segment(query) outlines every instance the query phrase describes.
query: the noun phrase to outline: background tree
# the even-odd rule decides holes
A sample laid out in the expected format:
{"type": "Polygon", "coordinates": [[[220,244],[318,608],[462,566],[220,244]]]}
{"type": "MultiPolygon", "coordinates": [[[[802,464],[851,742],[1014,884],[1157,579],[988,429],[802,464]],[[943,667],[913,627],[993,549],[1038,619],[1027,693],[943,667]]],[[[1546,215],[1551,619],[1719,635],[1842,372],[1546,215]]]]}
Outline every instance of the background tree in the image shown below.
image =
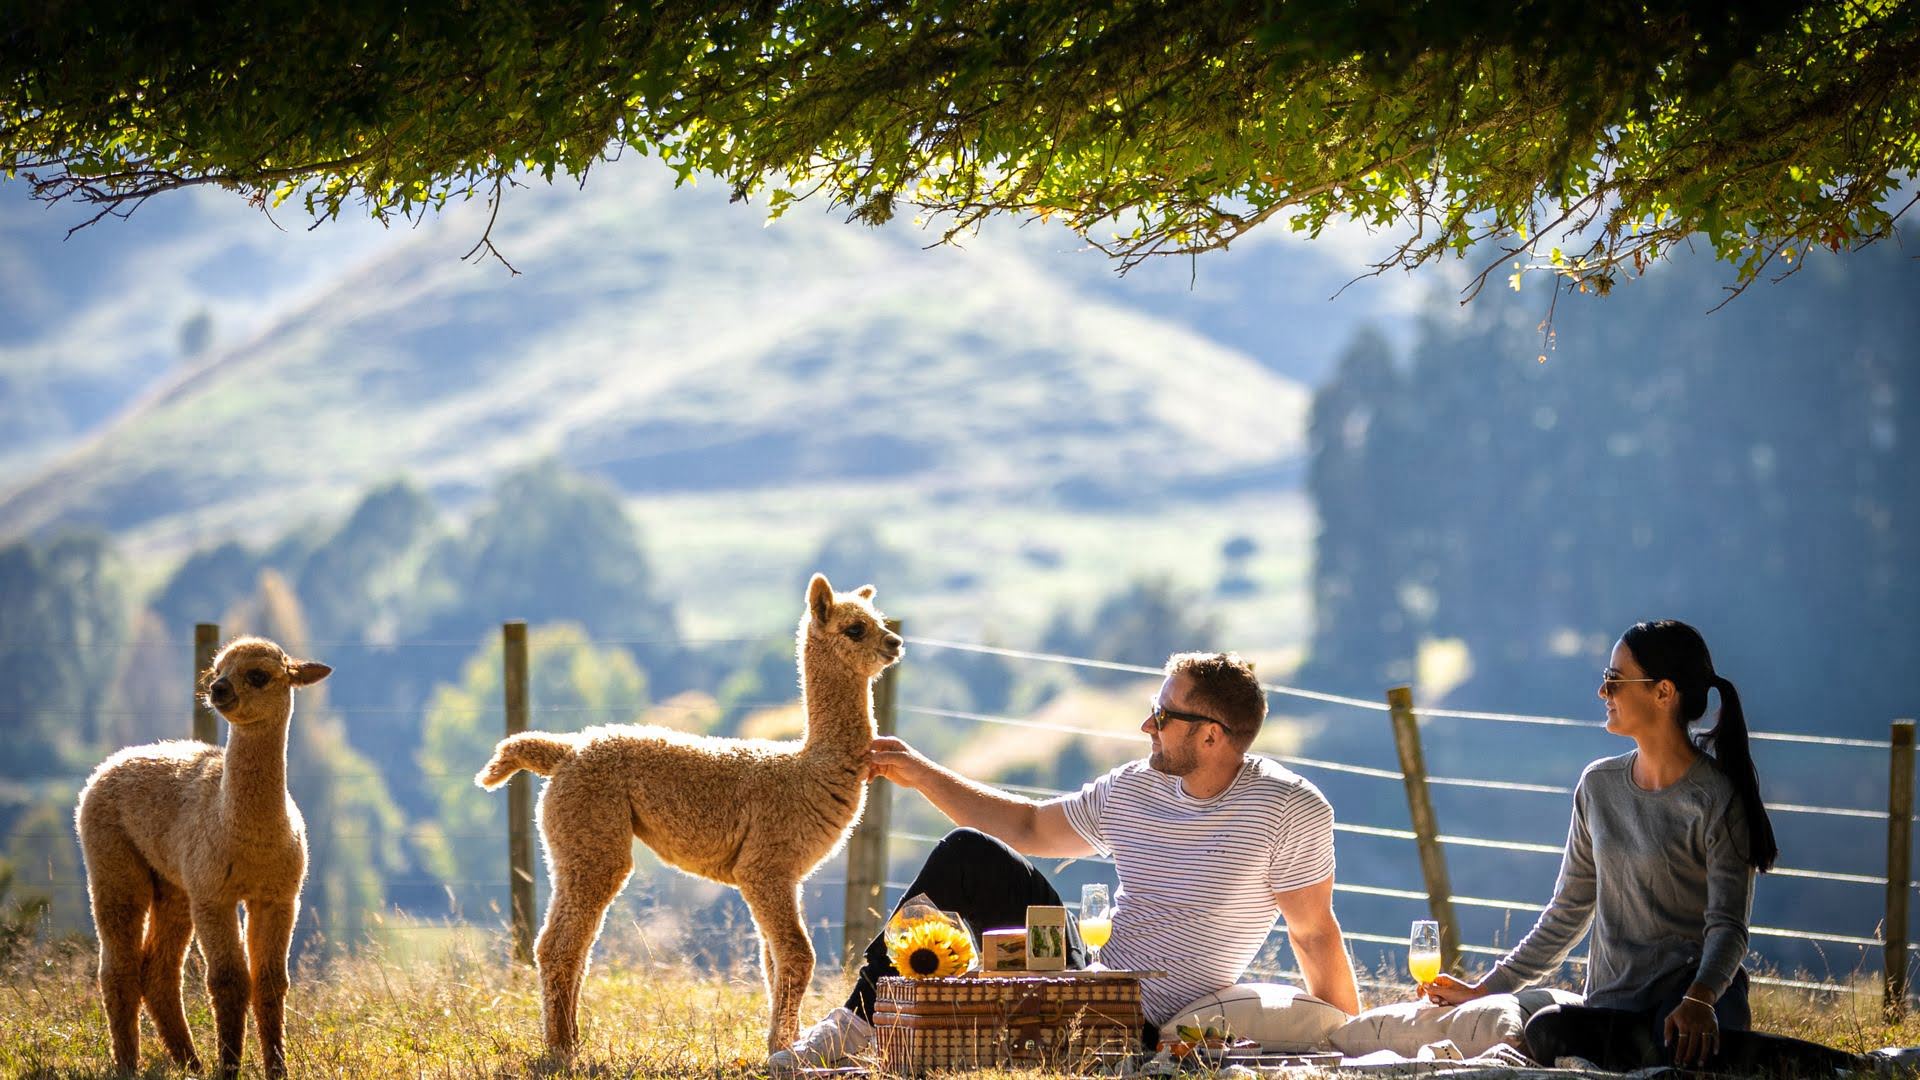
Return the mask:
{"type": "MultiPolygon", "coordinates": [[[[1151,577],[1130,582],[1100,600],[1082,623],[1065,610],[1058,612],[1041,641],[1043,651],[1158,668],[1171,653],[1215,648],[1216,620],[1198,613],[1202,606],[1193,593],[1177,588],[1169,577],[1151,577]]],[[[1095,685],[1113,685],[1139,679],[1137,675],[1080,668],[1077,679],[1095,685]]]]}
{"type": "Polygon", "coordinates": [[[437,538],[442,526],[438,508],[417,488],[405,482],[394,482],[369,491],[352,513],[300,566],[295,580],[314,634],[321,640],[380,640],[398,635],[407,608],[421,606],[420,590],[438,583],[421,581],[419,565],[430,542],[437,538]]]}
{"type": "Polygon", "coordinates": [[[1397,551],[1410,524],[1401,508],[1409,476],[1403,468],[1407,445],[1391,435],[1404,429],[1405,421],[1383,414],[1403,407],[1406,392],[1388,342],[1375,331],[1358,334],[1342,354],[1333,378],[1316,394],[1309,421],[1308,489],[1320,518],[1313,573],[1314,637],[1309,660],[1295,678],[1303,684],[1371,695],[1382,685],[1411,679],[1421,619],[1406,610],[1426,595],[1424,564],[1397,551]]]}
{"type": "Polygon", "coordinates": [[[736,646],[739,652],[739,665],[721,684],[716,696],[721,712],[718,731],[724,734],[737,734],[741,719],[756,711],[799,699],[799,676],[793,638],[783,637],[736,646]]]}
{"type": "Polygon", "coordinates": [[[287,575],[293,570],[284,561],[278,562],[238,541],[229,540],[190,553],[175,569],[149,605],[173,637],[190,642],[195,624],[217,620],[220,614],[249,595],[262,568],[272,567],[287,575]]]}
{"type": "MultiPolygon", "coordinates": [[[[506,835],[506,798],[480,790],[470,779],[502,736],[503,698],[500,649],[496,641],[471,654],[457,683],[438,686],[427,709],[424,737],[415,764],[422,775],[429,777],[436,808],[432,818],[445,845],[434,855],[434,867],[461,913],[474,918],[504,897],[502,837],[506,835]],[[499,879],[502,887],[483,884],[499,879]]],[[[597,724],[639,722],[648,705],[647,677],[626,649],[596,646],[578,624],[556,624],[529,628],[529,700],[535,728],[569,732],[597,724]]],[[[673,717],[666,715],[657,722],[673,727],[673,717]]]]}
{"type": "Polygon", "coordinates": [[[871,522],[850,520],[840,523],[823,536],[817,548],[802,568],[797,580],[803,581],[814,572],[823,573],[843,588],[853,588],[864,583],[875,583],[898,592],[902,580],[909,574],[910,559],[907,552],[886,542],[879,528],[871,522]]]}
{"type": "MultiPolygon", "coordinates": [[[[495,485],[491,503],[478,513],[463,534],[442,544],[425,568],[428,576],[461,584],[448,605],[433,616],[429,637],[477,640],[509,617],[532,622],[574,621],[596,639],[622,638],[640,657],[663,660],[677,654],[672,606],[654,593],[653,574],[638,531],[612,487],[564,470],[556,463],[548,462],[508,473],[495,485]]],[[[678,690],[664,664],[647,664],[650,669],[659,668],[669,691],[678,690]]]]}
{"type": "Polygon", "coordinates": [[[1912,707],[1897,673],[1919,649],[1915,477],[1920,468],[1920,370],[1912,361],[1920,320],[1908,299],[1920,283],[1915,262],[1891,248],[1815,269],[1782,288],[1784,301],[1711,328],[1675,316],[1717,291],[1714,270],[1698,255],[1662,269],[1662,288],[1635,291],[1607,306],[1566,311],[1560,346],[1548,360],[1485,364],[1536,332],[1527,319],[1459,321],[1436,311],[1402,373],[1360,344],[1316,399],[1312,490],[1324,525],[1317,543],[1315,663],[1333,668],[1359,658],[1357,674],[1379,679],[1385,643],[1410,660],[1420,639],[1457,638],[1469,649],[1474,675],[1454,696],[1473,707],[1591,716],[1595,679],[1618,632],[1640,618],[1681,617],[1703,629],[1719,667],[1737,682],[1755,727],[1870,735],[1912,707]]]}
{"type": "Polygon", "coordinates": [[[14,867],[5,859],[0,859],[0,963],[9,962],[20,949],[34,940],[47,918],[50,902],[47,896],[16,888],[14,867]]]}
{"type": "Polygon", "coordinates": [[[0,642],[0,686],[8,687],[8,700],[1,706],[14,747],[14,774],[34,775],[80,761],[103,734],[105,704],[111,695],[121,660],[119,646],[132,611],[125,566],[107,539],[98,535],[69,535],[38,545],[23,541],[0,546],[0,611],[6,614],[5,640],[0,642]]]}
{"type": "Polygon", "coordinates": [[[169,628],[149,609],[141,609],[128,624],[115,683],[101,715],[102,749],[124,747],[183,737],[188,732],[194,694],[192,673],[187,658],[191,656],[190,637],[169,634],[169,628]]]}
{"type": "Polygon", "coordinates": [[[376,216],[415,214],[481,192],[495,199],[516,174],[584,176],[603,156],[630,149],[661,156],[683,175],[718,175],[741,197],[766,192],[773,213],[816,192],[870,224],[888,221],[902,203],[941,217],[947,237],[995,213],[1061,221],[1127,264],[1154,254],[1218,249],[1275,218],[1313,235],[1336,217],[1415,229],[1381,265],[1418,265],[1494,237],[1512,240],[1477,279],[1514,257],[1601,292],[1697,233],[1748,282],[1772,262],[1883,237],[1920,158],[1920,6],[1912,0],[1686,0],[1654,6],[1615,0],[1443,3],[1384,0],[1185,4],[914,0],[885,3],[477,3],[324,6],[277,0],[211,11],[94,1],[8,7],[9,44],[0,60],[0,161],[50,199],[76,198],[99,214],[125,213],[153,194],[214,182],[270,207],[294,196],[323,219],[358,201],[376,216]]]}
{"type": "Polygon", "coordinates": [[[1248,563],[1259,550],[1257,542],[1245,534],[1233,536],[1222,544],[1220,553],[1224,568],[1215,590],[1219,595],[1227,597],[1249,595],[1258,591],[1259,585],[1250,575],[1248,563]]]}
{"type": "Polygon", "coordinates": [[[89,901],[81,872],[82,860],[73,824],[74,798],[64,797],[69,789],[77,796],[77,783],[51,797],[33,806],[11,826],[0,868],[0,954],[4,954],[10,937],[17,943],[43,925],[56,931],[84,930],[91,927],[89,901]],[[9,905],[7,891],[12,888],[15,900],[9,905]]]}

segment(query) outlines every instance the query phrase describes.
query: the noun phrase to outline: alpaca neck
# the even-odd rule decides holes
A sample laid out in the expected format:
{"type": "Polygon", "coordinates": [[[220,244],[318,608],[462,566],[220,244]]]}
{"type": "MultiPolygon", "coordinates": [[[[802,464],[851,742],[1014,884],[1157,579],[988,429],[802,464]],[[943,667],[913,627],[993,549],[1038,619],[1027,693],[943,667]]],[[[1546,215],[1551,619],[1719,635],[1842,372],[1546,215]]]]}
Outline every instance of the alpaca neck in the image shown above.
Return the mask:
{"type": "Polygon", "coordinates": [[[230,826],[252,832],[283,832],[291,828],[287,810],[286,773],[287,717],[276,721],[263,721],[231,728],[221,775],[221,806],[230,826]]]}
{"type": "Polygon", "coordinates": [[[802,688],[807,722],[805,750],[854,757],[863,755],[877,734],[872,711],[872,686],[870,680],[841,666],[828,656],[809,651],[803,641],[801,647],[802,688]]]}

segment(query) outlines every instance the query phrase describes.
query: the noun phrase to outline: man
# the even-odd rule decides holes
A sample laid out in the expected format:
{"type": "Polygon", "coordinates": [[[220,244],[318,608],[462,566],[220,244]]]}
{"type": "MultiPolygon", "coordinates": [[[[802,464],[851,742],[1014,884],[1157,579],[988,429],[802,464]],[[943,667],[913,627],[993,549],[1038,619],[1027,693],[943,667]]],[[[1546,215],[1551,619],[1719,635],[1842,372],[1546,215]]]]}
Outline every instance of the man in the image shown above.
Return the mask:
{"type": "MultiPolygon", "coordinates": [[[[1038,803],[973,782],[925,758],[898,738],[878,738],[867,755],[870,775],[915,789],[962,828],[943,838],[904,897],[925,892],[936,905],[964,916],[975,930],[1023,924],[1028,904],[1060,904],[1062,899],[1026,857],[1113,856],[1119,882],[1110,941],[1100,952],[1105,967],[1166,971],[1142,984],[1143,1011],[1150,1026],[1164,1023],[1190,1002],[1238,981],[1270,933],[1276,913],[1282,916],[1309,992],[1353,1015],[1359,1008],[1356,981],[1331,904],[1334,862],[1331,807],[1315,786],[1268,758],[1246,755],[1266,716],[1266,698],[1249,663],[1232,654],[1185,653],[1172,656],[1142,729],[1151,739],[1151,757],[1122,766],[1068,795],[1038,803]]],[[[877,979],[893,973],[882,937],[874,939],[851,998],[770,1060],[774,1067],[831,1064],[871,1046],[871,1018],[877,979]]],[[[1069,962],[1078,967],[1080,948],[1076,939],[1069,962]]]]}

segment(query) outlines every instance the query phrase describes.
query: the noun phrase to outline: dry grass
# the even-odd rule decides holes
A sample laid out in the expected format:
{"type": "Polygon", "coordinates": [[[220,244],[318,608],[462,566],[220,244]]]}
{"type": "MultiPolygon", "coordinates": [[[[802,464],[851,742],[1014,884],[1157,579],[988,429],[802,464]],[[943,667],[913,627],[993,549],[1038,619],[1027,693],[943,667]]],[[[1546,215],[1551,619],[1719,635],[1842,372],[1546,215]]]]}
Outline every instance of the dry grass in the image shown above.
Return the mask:
{"type": "MultiPolygon", "coordinates": [[[[542,1058],[537,983],[531,971],[505,962],[499,936],[463,929],[407,938],[412,946],[373,949],[303,972],[289,998],[288,1049],[291,1074],[301,1080],[413,1078],[584,1077],[742,1077],[764,1074],[764,997],[755,971],[695,975],[674,955],[616,943],[599,959],[585,994],[581,1059],[574,1070],[552,1069],[542,1058]]],[[[111,1077],[103,1017],[93,985],[91,949],[70,945],[45,948],[7,964],[0,996],[0,1076],[37,1080],[111,1077]]],[[[1855,1051],[1920,1043],[1920,1019],[1888,1024],[1880,1015],[1877,985],[1862,981],[1862,992],[1849,996],[1755,987],[1756,1027],[1855,1051]]],[[[212,1058],[211,1019],[204,994],[195,986],[189,996],[189,1016],[202,1057],[212,1058]]],[[[802,1014],[810,1020],[837,1002],[847,981],[823,978],[802,1014]]],[[[142,1046],[146,1078],[177,1077],[148,1029],[142,1046]]],[[[257,1044],[250,1042],[243,1077],[259,1077],[257,1044]]],[[[992,1072],[972,1074],[990,1080],[1040,1076],[1035,1073],[992,1072]]],[[[1375,1001],[1392,1000],[1391,992],[1380,988],[1369,996],[1375,1001]]]]}
{"type": "Polygon", "coordinates": [[[1853,994],[1811,993],[1791,988],[1760,986],[1751,988],[1754,1029],[1806,1040],[1858,1053],[1889,1046],[1920,1046],[1920,1015],[1912,1012],[1898,1022],[1890,1022],[1882,1012],[1882,988],[1878,973],[1853,980],[1853,994]]]}
{"type": "MultiPolygon", "coordinates": [[[[290,1073],[300,1078],[493,1077],[537,1074],[553,1076],[741,1076],[765,1061],[765,1003],[755,972],[725,976],[693,975],[668,957],[616,956],[597,965],[584,997],[581,1065],[575,1070],[549,1070],[542,1061],[539,988],[532,970],[505,962],[499,937],[455,934],[417,951],[371,950],[298,975],[288,1000],[287,1044],[290,1073]]],[[[58,947],[10,965],[0,997],[0,1076],[30,1078],[111,1077],[102,1012],[93,985],[91,951],[58,947]]],[[[190,983],[188,1014],[202,1059],[212,1059],[211,1017],[204,993],[190,983]]],[[[141,1047],[146,1077],[177,1076],[148,1027],[141,1047]]],[[[250,1039],[244,1076],[259,1076],[258,1046],[250,1039]]],[[[809,1002],[809,1017],[827,1005],[809,1002]]]]}

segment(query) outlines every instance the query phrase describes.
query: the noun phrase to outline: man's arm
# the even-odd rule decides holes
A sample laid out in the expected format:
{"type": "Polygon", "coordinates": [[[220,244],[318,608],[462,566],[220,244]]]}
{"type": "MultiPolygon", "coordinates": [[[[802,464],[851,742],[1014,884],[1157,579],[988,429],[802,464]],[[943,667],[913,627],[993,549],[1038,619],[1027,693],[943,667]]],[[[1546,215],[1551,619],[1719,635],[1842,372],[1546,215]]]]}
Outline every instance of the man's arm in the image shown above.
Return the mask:
{"type": "Polygon", "coordinates": [[[867,755],[870,777],[885,779],[917,791],[957,825],[976,829],[998,838],[1023,855],[1043,857],[1084,857],[1096,852],[1068,822],[1064,810],[1056,803],[1038,803],[974,782],[929,760],[900,739],[885,736],[875,739],[867,755]]]}
{"type": "Polygon", "coordinates": [[[1320,882],[1297,889],[1276,893],[1275,897],[1285,922],[1289,939],[1310,993],[1353,1016],[1360,1011],[1358,988],[1350,957],[1345,949],[1339,924],[1332,908],[1333,878],[1329,876],[1320,882]]]}

